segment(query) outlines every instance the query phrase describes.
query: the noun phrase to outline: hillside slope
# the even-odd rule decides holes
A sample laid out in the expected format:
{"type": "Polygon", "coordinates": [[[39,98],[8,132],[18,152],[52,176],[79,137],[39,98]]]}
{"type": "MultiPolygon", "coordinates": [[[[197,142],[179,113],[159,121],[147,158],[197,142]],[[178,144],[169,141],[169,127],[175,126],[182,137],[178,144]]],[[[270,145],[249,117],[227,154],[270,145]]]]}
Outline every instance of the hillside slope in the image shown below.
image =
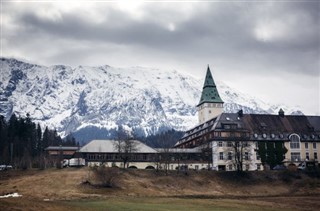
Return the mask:
{"type": "MultiPolygon", "coordinates": [[[[156,203],[163,201],[174,204],[177,199],[187,202],[198,200],[202,204],[208,201],[224,201],[224,206],[235,203],[234,208],[225,210],[236,210],[237,206],[245,206],[242,210],[246,210],[247,203],[258,207],[254,209],[275,210],[283,209],[306,210],[313,210],[320,206],[320,178],[312,178],[300,172],[247,172],[241,176],[237,176],[235,172],[212,172],[204,171],[198,172],[190,171],[186,174],[173,171],[167,176],[162,172],[143,170],[135,170],[119,171],[117,175],[114,188],[99,187],[93,172],[86,168],[69,168],[60,170],[59,169],[14,171],[0,172],[0,196],[15,192],[23,196],[19,198],[0,199],[0,209],[4,210],[16,208],[16,210],[26,209],[31,210],[67,210],[71,208],[70,203],[79,206],[79,202],[90,202],[87,206],[96,201],[106,201],[110,203],[123,203],[130,201],[134,203],[141,201],[156,203]]],[[[97,210],[95,209],[84,209],[72,206],[77,210],[97,210]]]]}

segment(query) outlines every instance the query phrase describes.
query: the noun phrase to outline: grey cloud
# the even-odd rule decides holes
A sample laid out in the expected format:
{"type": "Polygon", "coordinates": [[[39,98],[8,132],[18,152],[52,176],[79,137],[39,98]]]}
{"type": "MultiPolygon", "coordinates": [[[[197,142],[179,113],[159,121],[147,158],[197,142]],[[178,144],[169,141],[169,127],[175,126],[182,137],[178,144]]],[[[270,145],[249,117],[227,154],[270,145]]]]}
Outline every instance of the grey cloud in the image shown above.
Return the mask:
{"type": "MultiPolygon", "coordinates": [[[[273,69],[276,71],[301,72],[303,68],[304,74],[319,75],[319,69],[317,60],[320,54],[319,33],[319,3],[305,3],[297,2],[291,3],[282,2],[273,4],[265,3],[214,3],[195,5],[195,9],[189,17],[184,18],[182,13],[175,14],[174,9],[167,13],[161,6],[157,7],[152,3],[143,8],[147,11],[143,20],[134,20],[126,13],[110,7],[100,8],[99,12],[105,16],[102,22],[97,23],[80,13],[63,13],[61,21],[55,21],[37,16],[31,11],[16,15],[14,20],[21,26],[14,37],[8,38],[10,43],[19,43],[23,49],[24,42],[31,42],[35,39],[39,39],[68,40],[72,43],[91,42],[94,46],[100,43],[124,46],[135,48],[139,51],[149,51],[152,57],[166,54],[170,57],[183,58],[191,58],[201,60],[217,58],[226,62],[239,63],[254,67],[251,71],[259,72],[265,74],[271,74],[273,69]],[[286,23],[288,35],[280,40],[262,42],[255,39],[253,31],[259,22],[282,21],[292,21],[286,23]],[[166,28],[165,21],[176,24],[176,30],[171,32],[166,28]],[[289,18],[297,17],[293,20],[289,18]]],[[[58,52],[68,51],[69,45],[63,46],[50,46],[58,52]]],[[[71,56],[76,58],[77,54],[71,56]]]]}

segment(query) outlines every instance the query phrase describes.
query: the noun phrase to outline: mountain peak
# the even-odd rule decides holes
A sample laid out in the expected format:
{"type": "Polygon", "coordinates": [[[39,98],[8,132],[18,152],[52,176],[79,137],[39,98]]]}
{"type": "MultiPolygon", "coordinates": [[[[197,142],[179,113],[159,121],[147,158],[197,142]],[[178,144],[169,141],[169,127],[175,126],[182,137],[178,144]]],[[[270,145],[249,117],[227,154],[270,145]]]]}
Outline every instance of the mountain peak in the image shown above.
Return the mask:
{"type": "MultiPolygon", "coordinates": [[[[0,62],[4,73],[1,77],[0,86],[1,99],[0,104],[0,114],[8,118],[14,113],[24,116],[29,113],[33,120],[51,128],[56,128],[61,135],[66,135],[71,132],[75,134],[82,134],[86,141],[95,138],[104,138],[114,136],[119,125],[130,128],[133,134],[140,136],[144,136],[173,128],[177,130],[185,130],[197,124],[196,105],[200,98],[201,92],[201,81],[174,70],[165,71],[141,67],[123,68],[117,68],[106,65],[97,67],[81,66],[74,68],[63,65],[56,65],[48,67],[31,64],[14,59],[1,58],[0,62]]],[[[236,112],[241,109],[246,113],[278,113],[278,107],[266,104],[259,100],[233,90],[221,82],[215,81],[220,94],[225,102],[225,112],[236,112]]]]}

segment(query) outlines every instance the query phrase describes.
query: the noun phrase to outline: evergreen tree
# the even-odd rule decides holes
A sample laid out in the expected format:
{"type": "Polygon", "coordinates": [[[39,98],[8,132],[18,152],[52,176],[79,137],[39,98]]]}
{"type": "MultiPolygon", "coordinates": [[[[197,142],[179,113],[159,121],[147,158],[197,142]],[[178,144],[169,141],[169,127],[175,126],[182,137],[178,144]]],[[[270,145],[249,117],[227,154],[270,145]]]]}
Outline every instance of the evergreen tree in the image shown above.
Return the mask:
{"type": "Polygon", "coordinates": [[[275,166],[282,163],[285,154],[288,150],[285,148],[284,143],[285,142],[276,141],[278,142],[273,142],[267,141],[269,142],[258,142],[258,149],[257,151],[261,159],[261,161],[263,165],[267,164],[269,165],[271,169],[275,166]]]}
{"type": "Polygon", "coordinates": [[[40,124],[38,123],[36,127],[36,142],[37,142],[36,144],[37,154],[40,155],[44,149],[43,144],[42,136],[42,132],[40,124]]]}
{"type": "Polygon", "coordinates": [[[9,161],[9,150],[8,133],[8,126],[5,120],[4,116],[0,115],[0,153],[2,156],[0,158],[0,162],[3,163],[8,163],[9,161]]]}
{"type": "Polygon", "coordinates": [[[32,120],[31,116],[28,113],[25,118],[23,117],[17,117],[14,113],[7,123],[4,117],[0,115],[0,162],[8,164],[10,163],[19,168],[28,168],[37,162],[36,166],[46,166],[46,164],[39,164],[39,162],[46,162],[45,156],[44,149],[49,146],[54,146],[67,145],[74,146],[77,144],[72,134],[67,141],[62,140],[58,134],[56,130],[51,130],[46,127],[44,132],[42,135],[42,130],[40,124],[35,124],[32,120]]]}

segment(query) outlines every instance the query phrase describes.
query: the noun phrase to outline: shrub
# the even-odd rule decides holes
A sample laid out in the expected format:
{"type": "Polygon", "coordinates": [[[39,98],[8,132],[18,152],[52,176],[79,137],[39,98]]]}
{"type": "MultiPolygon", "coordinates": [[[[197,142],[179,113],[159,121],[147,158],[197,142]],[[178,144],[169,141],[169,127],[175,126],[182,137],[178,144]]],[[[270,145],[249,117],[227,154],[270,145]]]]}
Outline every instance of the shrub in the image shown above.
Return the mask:
{"type": "Polygon", "coordinates": [[[101,166],[92,168],[93,173],[94,177],[97,182],[99,186],[112,188],[113,187],[117,187],[117,182],[120,171],[118,168],[111,167],[107,167],[103,165],[101,166]]]}
{"type": "Polygon", "coordinates": [[[283,181],[288,183],[292,182],[292,180],[300,179],[302,178],[300,172],[296,171],[285,170],[281,172],[279,176],[280,176],[281,180],[283,180],[283,181]]]}

